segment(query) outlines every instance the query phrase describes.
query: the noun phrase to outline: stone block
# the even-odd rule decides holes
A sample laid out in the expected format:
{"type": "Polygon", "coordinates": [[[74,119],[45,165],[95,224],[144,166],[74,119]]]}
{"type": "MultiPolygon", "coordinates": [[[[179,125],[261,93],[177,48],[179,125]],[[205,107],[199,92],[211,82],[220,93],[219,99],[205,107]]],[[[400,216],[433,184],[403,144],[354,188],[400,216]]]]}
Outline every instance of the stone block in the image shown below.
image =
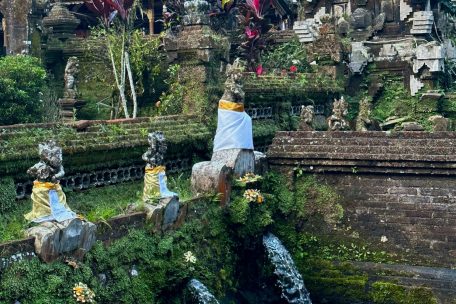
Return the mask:
{"type": "Polygon", "coordinates": [[[221,205],[228,204],[231,191],[231,179],[233,170],[227,166],[224,162],[218,161],[207,161],[194,164],[192,169],[191,184],[193,193],[197,195],[199,194],[218,193],[221,195],[221,205]]]}
{"type": "Polygon", "coordinates": [[[27,236],[31,237],[35,237],[35,252],[44,262],[50,262],[58,258],[60,254],[70,253],[76,250],[82,250],[85,252],[89,251],[92,247],[96,240],[96,224],[76,218],[61,223],[51,222],[45,222],[37,226],[31,228],[26,231],[27,236]]]}

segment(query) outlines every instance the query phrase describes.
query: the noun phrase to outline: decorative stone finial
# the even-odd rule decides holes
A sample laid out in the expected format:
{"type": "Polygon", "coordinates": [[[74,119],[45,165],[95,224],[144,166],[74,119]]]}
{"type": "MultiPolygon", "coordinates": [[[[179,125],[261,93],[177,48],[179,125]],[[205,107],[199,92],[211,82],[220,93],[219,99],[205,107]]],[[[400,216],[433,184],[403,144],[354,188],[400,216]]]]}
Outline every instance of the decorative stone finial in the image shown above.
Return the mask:
{"type": "Polygon", "coordinates": [[[328,126],[330,131],[339,131],[346,130],[349,128],[349,124],[345,118],[347,116],[348,112],[348,103],[344,100],[343,96],[340,100],[334,99],[333,108],[333,113],[328,119],[328,126]]]}

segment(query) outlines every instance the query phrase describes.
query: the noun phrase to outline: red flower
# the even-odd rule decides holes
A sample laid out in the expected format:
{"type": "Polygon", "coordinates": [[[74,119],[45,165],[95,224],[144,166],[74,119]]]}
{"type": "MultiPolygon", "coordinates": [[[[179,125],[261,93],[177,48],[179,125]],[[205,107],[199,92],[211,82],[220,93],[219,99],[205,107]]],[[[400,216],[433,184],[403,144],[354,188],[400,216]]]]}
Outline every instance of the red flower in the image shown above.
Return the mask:
{"type": "Polygon", "coordinates": [[[295,73],[297,72],[297,67],[294,65],[293,64],[290,68],[290,72],[295,73]]]}
{"type": "Polygon", "coordinates": [[[249,27],[246,27],[245,29],[245,33],[248,39],[250,40],[255,38],[259,35],[259,31],[257,29],[253,29],[249,27]]]}
{"type": "Polygon", "coordinates": [[[263,68],[261,64],[257,66],[256,71],[256,75],[259,76],[263,74],[263,68]]]}

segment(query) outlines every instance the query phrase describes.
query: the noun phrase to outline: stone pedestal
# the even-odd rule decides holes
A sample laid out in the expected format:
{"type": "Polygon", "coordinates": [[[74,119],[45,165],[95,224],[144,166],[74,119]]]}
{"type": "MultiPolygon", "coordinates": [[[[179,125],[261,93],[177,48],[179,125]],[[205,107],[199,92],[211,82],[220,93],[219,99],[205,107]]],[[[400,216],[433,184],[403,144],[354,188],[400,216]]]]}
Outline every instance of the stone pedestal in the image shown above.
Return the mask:
{"type": "Polygon", "coordinates": [[[35,252],[44,262],[50,262],[59,257],[59,255],[70,253],[78,250],[83,252],[82,254],[90,250],[96,241],[96,224],[76,218],[61,223],[53,222],[45,222],[37,226],[31,228],[26,231],[27,237],[35,237],[35,252]]]}
{"type": "Polygon", "coordinates": [[[233,170],[227,166],[224,162],[218,161],[208,161],[197,163],[193,166],[191,180],[192,191],[196,194],[211,193],[219,193],[221,196],[221,204],[224,205],[228,203],[231,191],[231,186],[230,182],[233,170]]]}
{"type": "Polygon", "coordinates": [[[176,224],[181,222],[186,215],[186,208],[182,208],[178,197],[171,197],[167,198],[162,198],[157,205],[144,204],[144,208],[147,215],[147,220],[153,224],[153,230],[156,232],[163,232],[173,228],[176,224]]]}
{"type": "Polygon", "coordinates": [[[62,98],[58,100],[61,110],[61,116],[63,121],[74,121],[75,119],[75,114],[76,110],[82,107],[85,103],[85,101],[68,98],[62,98]]]}

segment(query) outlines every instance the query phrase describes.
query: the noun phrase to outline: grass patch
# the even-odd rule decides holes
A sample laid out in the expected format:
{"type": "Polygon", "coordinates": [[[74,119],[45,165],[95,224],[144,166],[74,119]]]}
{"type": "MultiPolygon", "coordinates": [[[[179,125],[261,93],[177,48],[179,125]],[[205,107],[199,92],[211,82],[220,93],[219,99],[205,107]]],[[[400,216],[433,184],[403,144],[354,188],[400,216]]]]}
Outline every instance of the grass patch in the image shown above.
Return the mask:
{"type": "MultiPolygon", "coordinates": [[[[65,191],[67,198],[67,202],[71,209],[77,213],[82,215],[88,220],[93,222],[100,221],[105,221],[119,214],[124,214],[128,205],[141,202],[143,190],[143,180],[132,182],[74,192],[65,191]]],[[[27,200],[16,201],[16,207],[9,212],[0,215],[0,242],[4,242],[17,239],[23,238],[25,229],[31,225],[24,219],[24,214],[32,210],[32,202],[29,197],[27,200]]],[[[180,201],[184,201],[193,197],[190,188],[190,173],[182,173],[169,176],[168,181],[169,189],[179,194],[180,201]]]]}

